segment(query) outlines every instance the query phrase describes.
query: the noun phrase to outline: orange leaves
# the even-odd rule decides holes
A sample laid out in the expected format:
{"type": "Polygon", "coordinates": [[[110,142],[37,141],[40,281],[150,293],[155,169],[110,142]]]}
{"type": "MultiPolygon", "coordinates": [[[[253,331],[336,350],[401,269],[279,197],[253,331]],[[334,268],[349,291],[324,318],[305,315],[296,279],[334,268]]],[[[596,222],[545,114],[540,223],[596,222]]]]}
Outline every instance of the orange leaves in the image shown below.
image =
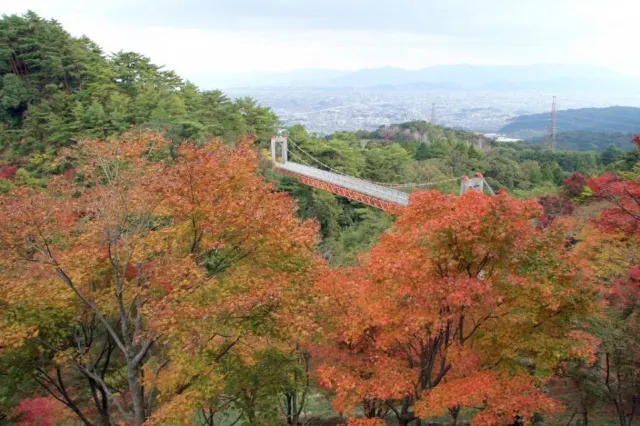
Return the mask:
{"type": "Polygon", "coordinates": [[[416,404],[416,413],[423,417],[435,417],[443,414],[450,408],[458,406],[463,407],[481,409],[479,413],[473,420],[472,425],[507,425],[512,424],[517,416],[521,418],[528,423],[535,413],[551,413],[561,411],[561,407],[539,390],[529,376],[503,374],[487,371],[483,371],[467,377],[449,381],[425,393],[424,398],[416,404]]]}
{"type": "Polygon", "coordinates": [[[346,426],[385,426],[387,423],[382,419],[360,419],[350,418],[347,423],[346,426]]]}
{"type": "MultiPolygon", "coordinates": [[[[579,344],[570,344],[566,337],[573,319],[594,308],[591,298],[594,293],[587,270],[565,246],[569,226],[561,219],[543,230],[536,230],[533,223],[542,211],[536,200],[520,201],[504,193],[492,197],[474,191],[457,198],[432,191],[413,194],[411,205],[398,214],[396,222],[358,267],[325,272],[317,284],[324,321],[323,326],[331,345],[317,349],[322,363],[317,370],[322,384],[336,392],[335,407],[344,411],[365,400],[399,401],[405,398],[415,403],[427,389],[429,402],[419,403],[424,416],[431,416],[458,405],[477,406],[490,402],[477,424],[511,423],[515,414],[528,416],[538,409],[553,409],[552,404],[525,378],[506,377],[496,366],[517,371],[534,366],[547,370],[564,355],[585,355],[579,344]],[[533,402],[530,411],[522,399],[517,400],[508,393],[526,395],[533,402]]],[[[585,336],[571,335],[574,340],[585,341],[585,336]]]]}
{"type": "MultiPolygon", "coordinates": [[[[79,318],[88,311],[96,315],[131,368],[141,370],[147,362],[158,371],[168,355],[170,362],[162,374],[148,373],[164,393],[158,400],[167,405],[166,414],[190,397],[189,408],[197,407],[199,398],[210,400],[223,387],[214,371],[218,362],[231,353],[237,360],[251,357],[251,352],[312,326],[310,289],[315,279],[315,269],[321,262],[312,251],[317,240],[317,223],[297,219],[293,200],[257,175],[257,156],[249,142],[227,147],[216,141],[200,146],[181,144],[176,158],[171,158],[168,141],[156,134],[125,135],[120,141],[83,141],[74,149],[63,150],[60,162],[75,169],[73,178],[55,178],[43,193],[19,187],[12,195],[0,197],[0,302],[12,307],[27,305],[40,312],[40,307],[64,310],[69,316],[79,318]],[[179,397],[174,392],[190,380],[195,383],[179,397]],[[110,325],[119,324],[117,333],[110,325]]],[[[10,323],[0,316],[0,345],[17,344],[36,335],[39,324],[21,323],[24,317],[10,323]]]]}

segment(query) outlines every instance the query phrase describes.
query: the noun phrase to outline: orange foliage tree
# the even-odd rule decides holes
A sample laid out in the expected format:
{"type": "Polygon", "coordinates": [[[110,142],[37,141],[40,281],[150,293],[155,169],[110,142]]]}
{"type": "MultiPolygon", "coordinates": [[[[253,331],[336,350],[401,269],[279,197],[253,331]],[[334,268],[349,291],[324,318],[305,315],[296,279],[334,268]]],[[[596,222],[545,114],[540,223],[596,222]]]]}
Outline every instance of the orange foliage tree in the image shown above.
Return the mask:
{"type": "Polygon", "coordinates": [[[358,267],[327,272],[317,284],[328,343],[315,350],[319,364],[316,372],[321,384],[335,392],[334,406],[338,411],[347,413],[360,403],[367,417],[374,418],[394,413],[402,425],[448,412],[456,420],[462,407],[478,409],[475,424],[512,424],[516,418],[530,419],[535,412],[555,411],[560,407],[540,391],[541,380],[568,354],[588,355],[593,344],[592,337],[574,330],[583,315],[597,309],[593,301],[595,291],[587,267],[566,247],[568,226],[561,218],[542,230],[535,230],[535,222],[542,210],[535,200],[521,201],[502,193],[494,197],[474,192],[458,197],[432,192],[414,193],[409,207],[399,212],[396,223],[358,267]]]}
{"type": "MultiPolygon", "coordinates": [[[[640,181],[638,177],[637,168],[631,172],[621,172],[621,176],[611,173],[592,179],[587,182],[596,197],[609,201],[612,207],[603,210],[594,221],[595,229],[589,229],[585,231],[590,238],[585,255],[592,258],[599,278],[608,291],[609,310],[606,320],[597,323],[597,329],[601,336],[602,342],[599,353],[599,362],[590,367],[588,378],[599,386],[600,391],[613,408],[621,426],[627,426],[634,423],[640,399],[640,328],[640,262],[640,253],[638,249],[638,239],[640,235],[640,181]]],[[[640,136],[635,136],[632,142],[640,148],[640,136]]],[[[630,157],[638,154],[637,150],[630,157]]]]}
{"type": "Polygon", "coordinates": [[[94,424],[95,410],[81,408],[79,392],[70,392],[65,381],[72,372],[88,381],[96,406],[101,408],[102,424],[113,424],[120,420],[140,426],[153,415],[154,422],[176,424],[215,399],[225,379],[216,366],[234,351],[235,356],[250,358],[254,349],[305,328],[304,297],[300,297],[313,282],[317,225],[296,219],[294,201],[285,194],[277,192],[257,174],[257,155],[248,141],[229,148],[215,141],[198,147],[186,143],[172,156],[168,141],[155,134],[144,134],[110,142],[88,141],[62,153],[60,162],[75,167],[73,175],[53,180],[45,192],[21,187],[0,199],[0,305],[0,350],[7,350],[35,342],[48,351],[51,363],[39,372],[38,381],[47,392],[73,410],[84,424],[94,424]],[[64,312],[75,331],[53,341],[45,339],[43,331],[52,327],[33,312],[64,312]]]}

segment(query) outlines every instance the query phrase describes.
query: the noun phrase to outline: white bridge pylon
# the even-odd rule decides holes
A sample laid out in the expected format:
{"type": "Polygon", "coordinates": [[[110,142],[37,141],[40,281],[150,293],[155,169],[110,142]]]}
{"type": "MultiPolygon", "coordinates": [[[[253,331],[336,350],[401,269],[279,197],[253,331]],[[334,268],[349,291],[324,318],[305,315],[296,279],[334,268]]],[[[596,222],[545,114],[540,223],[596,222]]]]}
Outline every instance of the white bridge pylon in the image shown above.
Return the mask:
{"type": "MultiPolygon", "coordinates": [[[[278,172],[292,176],[302,183],[314,187],[366,204],[386,210],[396,206],[408,206],[410,201],[408,193],[377,183],[345,175],[335,171],[325,170],[305,164],[289,161],[288,157],[289,153],[287,135],[279,134],[271,138],[271,155],[273,163],[278,172]]],[[[460,194],[470,190],[484,191],[485,187],[493,194],[493,192],[484,179],[482,175],[478,173],[474,178],[460,177],[447,180],[451,181],[461,179],[460,194]]],[[[332,170],[329,166],[325,165],[305,151],[298,147],[303,152],[316,162],[332,170]]],[[[408,185],[398,185],[399,187],[412,186],[408,185]]]]}

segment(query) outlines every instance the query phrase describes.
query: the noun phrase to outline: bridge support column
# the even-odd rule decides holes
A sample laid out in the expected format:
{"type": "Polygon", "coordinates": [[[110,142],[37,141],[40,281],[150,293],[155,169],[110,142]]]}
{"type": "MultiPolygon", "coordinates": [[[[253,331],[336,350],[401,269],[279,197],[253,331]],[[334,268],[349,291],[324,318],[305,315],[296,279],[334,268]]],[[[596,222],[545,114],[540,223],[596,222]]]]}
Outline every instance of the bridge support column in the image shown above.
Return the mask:
{"type": "Polygon", "coordinates": [[[271,138],[271,147],[270,145],[271,151],[271,155],[272,161],[275,165],[277,161],[276,152],[276,138],[277,137],[273,136],[271,138]]]}
{"type": "Polygon", "coordinates": [[[283,164],[288,162],[288,151],[287,140],[286,136],[283,135],[271,136],[271,152],[272,160],[274,164],[278,163],[278,144],[281,148],[281,159],[283,164]]]}
{"type": "Polygon", "coordinates": [[[475,178],[471,178],[464,176],[461,180],[460,193],[460,197],[469,190],[475,190],[480,192],[484,192],[484,179],[481,173],[477,173],[475,178]]]}
{"type": "Polygon", "coordinates": [[[282,145],[282,155],[283,163],[285,163],[285,165],[288,161],[288,149],[287,140],[286,136],[282,136],[281,147],[282,145]]]}

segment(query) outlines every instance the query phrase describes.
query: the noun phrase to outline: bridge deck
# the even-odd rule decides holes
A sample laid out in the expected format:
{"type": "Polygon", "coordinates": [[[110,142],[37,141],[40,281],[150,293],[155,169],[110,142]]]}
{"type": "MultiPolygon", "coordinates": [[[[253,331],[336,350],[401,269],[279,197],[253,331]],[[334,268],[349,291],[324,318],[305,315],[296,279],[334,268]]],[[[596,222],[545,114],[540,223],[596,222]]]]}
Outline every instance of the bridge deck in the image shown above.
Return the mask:
{"type": "Polygon", "coordinates": [[[292,173],[303,175],[324,182],[374,197],[381,200],[405,206],[409,205],[409,196],[407,193],[375,184],[361,179],[350,177],[288,161],[285,163],[277,163],[276,167],[292,173]]]}

